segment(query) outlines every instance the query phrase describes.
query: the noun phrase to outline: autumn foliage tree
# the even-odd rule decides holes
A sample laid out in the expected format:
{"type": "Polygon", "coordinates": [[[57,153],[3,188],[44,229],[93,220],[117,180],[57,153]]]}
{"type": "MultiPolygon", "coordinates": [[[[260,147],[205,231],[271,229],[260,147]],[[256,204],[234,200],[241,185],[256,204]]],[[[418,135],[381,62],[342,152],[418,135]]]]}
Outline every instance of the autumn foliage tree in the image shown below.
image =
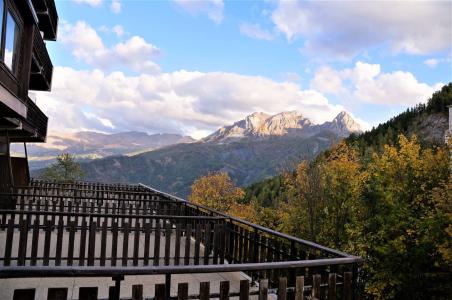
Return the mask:
{"type": "Polygon", "coordinates": [[[249,210],[249,208],[245,206],[241,207],[240,203],[245,194],[241,188],[237,187],[226,172],[215,172],[199,178],[192,184],[192,190],[189,199],[192,202],[210,207],[218,211],[226,213],[234,212],[237,214],[238,212],[247,214],[247,212],[243,210],[249,210]]]}

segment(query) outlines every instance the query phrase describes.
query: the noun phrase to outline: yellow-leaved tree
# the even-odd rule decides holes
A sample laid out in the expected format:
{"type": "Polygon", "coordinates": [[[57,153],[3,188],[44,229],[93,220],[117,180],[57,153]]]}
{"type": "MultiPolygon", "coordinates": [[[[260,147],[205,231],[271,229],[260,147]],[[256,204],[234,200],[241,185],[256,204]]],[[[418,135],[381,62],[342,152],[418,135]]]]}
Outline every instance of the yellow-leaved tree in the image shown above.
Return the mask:
{"type": "Polygon", "coordinates": [[[252,204],[246,204],[242,203],[245,193],[242,188],[237,187],[226,172],[213,172],[199,178],[193,183],[191,193],[188,198],[192,202],[210,207],[218,211],[251,221],[253,221],[255,213],[252,204]]]}

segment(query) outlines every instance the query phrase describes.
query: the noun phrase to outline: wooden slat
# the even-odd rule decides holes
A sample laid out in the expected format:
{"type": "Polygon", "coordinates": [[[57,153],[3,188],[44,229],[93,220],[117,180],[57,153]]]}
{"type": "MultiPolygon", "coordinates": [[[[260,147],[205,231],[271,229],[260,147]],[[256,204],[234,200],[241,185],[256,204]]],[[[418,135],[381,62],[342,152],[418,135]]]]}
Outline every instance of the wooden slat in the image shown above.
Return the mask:
{"type": "Polygon", "coordinates": [[[9,219],[8,221],[8,225],[6,239],[5,247],[4,260],[4,266],[9,266],[11,262],[11,254],[14,236],[14,221],[13,219],[9,219]]]}
{"type": "Polygon", "coordinates": [[[279,278],[278,295],[278,300],[286,300],[286,298],[287,292],[286,294],[287,288],[287,278],[285,277],[281,277],[279,278]]]}
{"type": "Polygon", "coordinates": [[[328,300],[336,300],[336,282],[337,277],[335,273],[330,273],[328,279],[328,292],[327,297],[328,295],[328,300]]]}
{"type": "Polygon", "coordinates": [[[176,225],[175,238],[175,248],[174,261],[174,265],[179,265],[180,261],[180,250],[181,244],[180,246],[181,234],[181,227],[180,223],[177,223],[176,225]]]}
{"type": "Polygon", "coordinates": [[[137,285],[132,285],[132,300],[143,300],[143,285],[139,284],[137,285]]]}
{"type": "Polygon", "coordinates": [[[303,300],[304,298],[304,278],[303,276],[300,276],[296,277],[295,295],[295,300],[303,300]]]}
{"type": "Polygon", "coordinates": [[[97,222],[92,222],[90,225],[89,231],[88,246],[88,266],[92,266],[94,265],[95,257],[95,249],[96,238],[97,222]]]}
{"type": "Polygon", "coordinates": [[[165,232],[165,255],[164,262],[165,266],[168,266],[170,261],[171,239],[171,235],[172,227],[171,223],[167,223],[166,225],[165,232]]]}
{"type": "Polygon", "coordinates": [[[178,292],[177,299],[180,300],[187,300],[188,298],[188,287],[189,287],[188,283],[179,283],[178,286],[178,292]]]}
{"type": "Polygon", "coordinates": [[[56,266],[60,266],[61,265],[62,247],[63,243],[63,239],[64,227],[63,219],[60,215],[58,222],[57,234],[56,253],[56,257],[55,264],[56,266]]]}
{"type": "Polygon", "coordinates": [[[139,220],[136,220],[135,225],[134,235],[134,239],[133,258],[133,266],[137,266],[138,264],[139,245],[140,233],[140,224],[139,220]]]}
{"type": "Polygon", "coordinates": [[[32,238],[31,261],[30,264],[32,265],[30,266],[35,266],[37,262],[37,256],[39,240],[39,225],[40,221],[37,217],[34,221],[33,227],[32,238]]]}
{"type": "Polygon", "coordinates": [[[51,237],[52,233],[51,233],[53,225],[52,221],[48,220],[46,220],[44,245],[44,250],[43,265],[48,267],[49,263],[50,249],[51,241],[51,237]]]}
{"type": "Polygon", "coordinates": [[[200,289],[199,296],[199,300],[209,300],[210,298],[210,282],[200,282],[200,289]]]}
{"type": "Polygon", "coordinates": [[[112,240],[111,259],[111,266],[116,266],[117,260],[117,255],[118,237],[118,222],[116,221],[111,221],[113,222],[112,227],[112,240]]]}
{"type": "Polygon", "coordinates": [[[220,295],[219,300],[229,300],[230,282],[228,281],[221,281],[220,284],[220,295]]]}
{"type": "Polygon", "coordinates": [[[352,272],[345,272],[344,275],[344,292],[343,299],[346,300],[351,300],[352,298],[352,272]]]}
{"type": "Polygon", "coordinates": [[[220,229],[219,228],[219,224],[215,223],[214,225],[214,229],[213,248],[213,264],[218,264],[219,250],[219,239],[220,241],[219,233],[220,229]]]}
{"type": "Polygon", "coordinates": [[[100,266],[105,266],[106,254],[107,235],[107,222],[105,219],[103,223],[102,222],[101,240],[100,259],[100,266]]]}
{"type": "Polygon", "coordinates": [[[86,241],[87,223],[84,217],[82,220],[81,232],[80,237],[80,242],[79,261],[79,266],[84,266],[85,257],[86,245],[86,241]]]}
{"type": "Polygon", "coordinates": [[[155,300],[166,300],[166,298],[165,293],[166,295],[165,288],[165,284],[156,284],[155,287],[155,300]]]}
{"type": "Polygon", "coordinates": [[[240,293],[239,300],[249,300],[249,281],[247,280],[240,280],[240,293]]]}
{"type": "Polygon", "coordinates": [[[123,226],[123,238],[122,257],[122,266],[127,266],[128,262],[128,251],[129,239],[130,223],[124,223],[123,226]]]}
{"type": "Polygon", "coordinates": [[[28,219],[24,220],[21,220],[20,223],[19,247],[18,250],[18,265],[21,266],[25,265],[25,261],[27,248],[28,226],[28,219]]]}
{"type": "Polygon", "coordinates": [[[259,283],[259,295],[258,299],[261,300],[267,300],[268,298],[268,279],[261,279],[259,283]]]}
{"type": "Polygon", "coordinates": [[[321,285],[321,275],[319,274],[314,274],[313,277],[313,283],[311,296],[312,300],[320,299],[321,291],[320,287],[321,285]]]}
{"type": "Polygon", "coordinates": [[[155,220],[156,224],[155,226],[154,243],[154,259],[153,264],[154,266],[158,266],[159,265],[160,255],[160,223],[159,219],[157,219],[155,220]]]}
{"type": "Polygon", "coordinates": [[[145,234],[144,253],[144,264],[146,267],[149,263],[149,257],[150,239],[151,227],[151,223],[147,222],[144,227],[145,227],[145,234]]]}
{"type": "Polygon", "coordinates": [[[187,224],[186,228],[185,245],[184,261],[184,265],[189,265],[190,261],[190,254],[191,236],[192,229],[191,228],[191,224],[187,224]]]}
{"type": "Polygon", "coordinates": [[[73,261],[74,246],[75,240],[76,223],[75,221],[71,221],[70,223],[69,230],[68,252],[68,256],[67,265],[72,267],[73,261]]]}
{"type": "Polygon", "coordinates": [[[68,288],[49,288],[48,291],[47,296],[47,300],[67,300],[68,290],[68,288]]]}

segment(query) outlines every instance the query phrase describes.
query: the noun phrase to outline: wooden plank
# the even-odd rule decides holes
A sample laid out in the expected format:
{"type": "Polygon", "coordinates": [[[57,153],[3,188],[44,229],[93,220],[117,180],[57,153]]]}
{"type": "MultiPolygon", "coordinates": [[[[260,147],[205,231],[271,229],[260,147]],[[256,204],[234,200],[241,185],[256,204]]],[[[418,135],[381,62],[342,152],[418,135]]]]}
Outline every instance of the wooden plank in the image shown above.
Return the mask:
{"type": "Polygon", "coordinates": [[[170,261],[171,240],[171,238],[172,227],[171,223],[167,223],[166,225],[165,232],[165,255],[164,262],[165,266],[168,266],[170,261]]]}
{"type": "Polygon", "coordinates": [[[102,222],[101,239],[100,260],[100,266],[105,266],[106,254],[107,235],[107,222],[105,219],[103,223],[102,222]]]}
{"type": "Polygon", "coordinates": [[[200,289],[199,296],[199,300],[209,300],[210,298],[210,282],[200,282],[200,289]]]}
{"type": "Polygon", "coordinates": [[[303,276],[299,276],[297,277],[296,278],[295,295],[295,300],[304,300],[304,278],[303,276]]]}
{"type": "Polygon", "coordinates": [[[143,285],[139,284],[137,285],[132,285],[132,300],[143,300],[143,285]]]}
{"type": "Polygon", "coordinates": [[[85,257],[86,247],[86,241],[87,223],[84,217],[82,220],[81,232],[80,237],[80,242],[79,261],[79,266],[84,266],[85,257]]]}
{"type": "Polygon", "coordinates": [[[190,261],[190,254],[191,236],[192,229],[191,228],[191,224],[187,224],[185,234],[185,246],[184,261],[184,265],[189,265],[190,261]]]}
{"type": "Polygon", "coordinates": [[[154,243],[154,257],[153,264],[154,266],[158,266],[159,265],[160,255],[160,223],[159,219],[157,219],[155,220],[156,224],[155,226],[154,243]]]}
{"type": "Polygon", "coordinates": [[[180,246],[181,234],[181,224],[179,223],[176,224],[175,237],[175,248],[174,261],[174,265],[179,265],[180,261],[180,250],[181,244],[180,246]]]}
{"type": "Polygon", "coordinates": [[[197,225],[196,223],[195,240],[195,248],[194,259],[194,263],[195,265],[199,265],[200,248],[201,236],[202,230],[201,225],[199,222],[197,225]]]}
{"type": "Polygon", "coordinates": [[[279,278],[278,293],[278,300],[286,300],[287,290],[287,278],[285,277],[281,277],[279,278]]]}
{"type": "Polygon", "coordinates": [[[165,284],[156,284],[155,287],[155,300],[166,300],[165,284]]]}
{"type": "Polygon", "coordinates": [[[346,300],[351,300],[352,298],[352,272],[345,272],[344,275],[344,286],[343,299],[346,300]]]}
{"type": "Polygon", "coordinates": [[[328,295],[327,293],[328,300],[336,300],[336,285],[337,277],[335,273],[330,273],[328,279],[328,295]]]}
{"type": "Polygon", "coordinates": [[[226,235],[226,229],[227,231],[226,223],[224,223],[220,225],[220,237],[219,246],[219,257],[220,261],[219,262],[220,264],[224,264],[225,260],[226,244],[226,239],[225,241],[226,235]]]}
{"type": "Polygon", "coordinates": [[[74,244],[75,242],[76,222],[76,221],[71,221],[69,227],[69,232],[68,251],[68,257],[67,264],[68,266],[72,266],[73,262],[74,244]]]}
{"type": "Polygon", "coordinates": [[[28,226],[28,218],[26,221],[25,219],[20,221],[20,233],[19,238],[18,259],[18,265],[21,266],[25,265],[26,254],[27,248],[28,226]]]}
{"type": "Polygon", "coordinates": [[[134,238],[133,258],[133,266],[137,266],[138,264],[139,245],[140,233],[141,229],[140,228],[140,223],[138,219],[137,219],[135,223],[134,238]]]}
{"type": "Polygon", "coordinates": [[[50,248],[51,242],[51,237],[52,233],[51,233],[53,226],[53,225],[52,221],[48,220],[46,220],[45,232],[44,249],[43,265],[48,267],[49,263],[50,248]]]}
{"type": "Polygon", "coordinates": [[[188,298],[188,287],[189,287],[188,283],[184,282],[186,283],[179,283],[178,286],[178,290],[177,299],[180,300],[187,300],[188,298]]]}
{"type": "Polygon", "coordinates": [[[261,279],[259,283],[259,295],[258,299],[261,300],[267,300],[268,298],[268,279],[261,279]]]}
{"type": "Polygon", "coordinates": [[[60,266],[61,265],[62,247],[63,241],[64,225],[62,216],[60,216],[58,222],[57,234],[56,253],[56,257],[55,264],[56,266],[60,266]]]}
{"type": "Polygon", "coordinates": [[[9,219],[8,221],[8,225],[6,239],[5,247],[4,262],[4,266],[10,266],[11,260],[11,254],[14,236],[14,221],[13,219],[9,219]]]}
{"type": "Polygon", "coordinates": [[[15,289],[13,295],[13,300],[34,300],[35,298],[35,289],[15,289]]]}
{"type": "Polygon", "coordinates": [[[320,299],[321,291],[321,275],[319,274],[314,274],[313,277],[313,281],[311,297],[312,300],[316,300],[320,299]]]}
{"type": "Polygon", "coordinates": [[[37,256],[39,240],[39,225],[40,221],[39,218],[35,218],[33,226],[32,239],[31,259],[31,263],[30,261],[31,266],[35,266],[37,262],[37,256]]]}
{"type": "Polygon", "coordinates": [[[219,234],[220,229],[218,223],[215,223],[214,225],[214,229],[213,246],[213,264],[218,264],[219,250],[219,243],[220,239],[219,234]]]}
{"type": "Polygon", "coordinates": [[[230,282],[228,281],[221,281],[220,284],[220,295],[219,300],[229,300],[230,282]]]}
{"type": "Polygon", "coordinates": [[[97,222],[92,222],[90,225],[89,231],[88,244],[88,266],[92,266],[94,265],[95,257],[95,251],[96,247],[95,246],[96,240],[97,222]]]}
{"type": "Polygon", "coordinates": [[[249,300],[249,290],[250,286],[249,285],[249,281],[247,280],[240,280],[240,293],[239,300],[249,300]]]}
{"type": "Polygon", "coordinates": [[[98,287],[80,287],[79,290],[79,299],[88,300],[97,300],[98,292],[98,287]]]}
{"type": "Polygon", "coordinates": [[[49,288],[48,291],[47,296],[47,300],[67,300],[68,290],[68,288],[49,288]]]}
{"type": "Polygon", "coordinates": [[[116,266],[117,258],[117,254],[118,236],[118,222],[113,220],[112,229],[112,240],[111,259],[111,266],[116,266]]]}
{"type": "Polygon", "coordinates": [[[122,266],[127,266],[128,262],[128,252],[129,238],[130,224],[128,223],[124,223],[123,226],[123,239],[122,258],[122,266]]]}
{"type": "Polygon", "coordinates": [[[144,227],[145,227],[145,234],[144,253],[144,264],[145,266],[149,265],[149,257],[150,239],[151,227],[151,223],[147,222],[144,227]]]}

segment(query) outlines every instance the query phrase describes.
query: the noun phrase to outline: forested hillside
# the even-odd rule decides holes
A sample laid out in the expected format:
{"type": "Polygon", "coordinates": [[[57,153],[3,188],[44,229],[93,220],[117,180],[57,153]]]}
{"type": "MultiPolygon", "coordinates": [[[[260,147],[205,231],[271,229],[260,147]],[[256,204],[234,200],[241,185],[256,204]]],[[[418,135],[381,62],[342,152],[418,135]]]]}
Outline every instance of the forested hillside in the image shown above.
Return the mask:
{"type": "Polygon", "coordinates": [[[424,105],[418,105],[370,131],[358,136],[349,137],[319,156],[312,162],[301,161],[295,171],[285,172],[276,177],[248,186],[243,204],[254,209],[249,220],[313,241],[359,255],[366,260],[362,269],[363,289],[367,299],[451,299],[452,295],[452,197],[452,184],[450,170],[450,148],[443,142],[447,121],[447,106],[452,104],[452,84],[447,84],[424,105]]]}

